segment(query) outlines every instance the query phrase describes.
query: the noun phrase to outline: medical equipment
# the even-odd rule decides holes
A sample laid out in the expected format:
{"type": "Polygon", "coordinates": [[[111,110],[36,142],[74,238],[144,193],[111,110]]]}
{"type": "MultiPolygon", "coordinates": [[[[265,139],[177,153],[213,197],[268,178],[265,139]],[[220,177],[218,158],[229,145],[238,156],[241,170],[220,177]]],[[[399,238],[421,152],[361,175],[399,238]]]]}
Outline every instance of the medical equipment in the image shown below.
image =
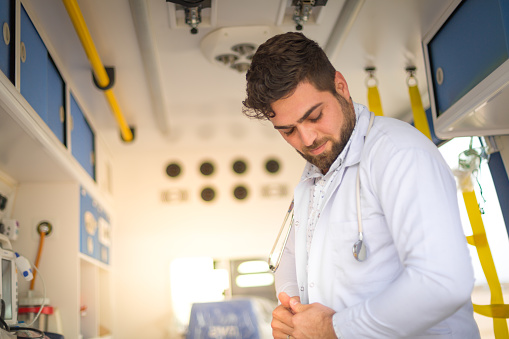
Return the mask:
{"type": "Polygon", "coordinates": [[[16,257],[12,249],[9,239],[4,235],[0,233],[0,247],[1,267],[0,276],[1,286],[0,290],[1,304],[1,317],[7,325],[13,325],[17,324],[17,311],[18,301],[16,267],[16,257]]]}
{"type": "MultiPolygon", "coordinates": [[[[293,224],[293,214],[294,200],[292,200],[277,237],[269,256],[268,262],[270,270],[275,273],[280,263],[293,224]],[[290,215],[291,215],[289,226],[283,242],[283,244],[274,264],[273,261],[273,257],[276,248],[290,215]]],[[[365,261],[367,257],[367,249],[363,235],[362,218],[360,198],[360,163],[359,165],[356,177],[356,196],[357,208],[358,230],[358,239],[354,244],[352,249],[354,258],[358,261],[361,262],[365,261]]],[[[373,124],[375,115],[371,113],[369,124],[366,134],[365,139],[367,138],[373,124]]]]}

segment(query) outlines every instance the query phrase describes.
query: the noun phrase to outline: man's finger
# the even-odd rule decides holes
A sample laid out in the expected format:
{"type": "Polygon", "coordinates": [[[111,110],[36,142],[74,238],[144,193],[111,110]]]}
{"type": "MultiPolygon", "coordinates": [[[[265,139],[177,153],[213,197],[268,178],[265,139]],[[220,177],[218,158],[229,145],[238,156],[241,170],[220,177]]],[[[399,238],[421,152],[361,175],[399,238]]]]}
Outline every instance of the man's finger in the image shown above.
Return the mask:
{"type": "Polygon", "coordinates": [[[280,294],[279,292],[278,298],[281,304],[282,305],[287,308],[289,309],[290,308],[290,304],[289,303],[291,298],[285,292],[281,292],[280,294]]]}
{"type": "Polygon", "coordinates": [[[274,337],[275,338],[288,335],[288,333],[292,333],[293,332],[293,328],[281,322],[276,319],[273,319],[271,323],[272,332],[274,337]]]}
{"type": "Polygon", "coordinates": [[[306,305],[302,305],[298,300],[291,298],[293,299],[290,299],[289,303],[291,310],[294,314],[304,311],[306,309],[306,305]]]}
{"type": "Polygon", "coordinates": [[[293,315],[292,311],[288,308],[284,307],[283,305],[279,305],[273,310],[272,314],[273,320],[276,320],[285,324],[288,326],[292,326],[292,321],[291,319],[293,315]]]}

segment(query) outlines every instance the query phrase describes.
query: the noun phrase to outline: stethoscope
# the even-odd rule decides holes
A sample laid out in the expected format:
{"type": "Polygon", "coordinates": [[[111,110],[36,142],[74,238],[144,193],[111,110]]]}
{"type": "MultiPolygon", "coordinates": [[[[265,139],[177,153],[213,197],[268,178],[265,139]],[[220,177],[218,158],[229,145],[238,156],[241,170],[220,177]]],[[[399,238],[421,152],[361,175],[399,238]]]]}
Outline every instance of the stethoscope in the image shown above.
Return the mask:
{"type": "MultiPolygon", "coordinates": [[[[293,216],[294,200],[292,200],[281,227],[275,242],[269,255],[268,263],[271,271],[275,273],[278,268],[293,225],[293,216]],[[273,265],[273,256],[278,243],[289,218],[290,218],[290,222],[287,233],[286,233],[281,250],[279,253],[275,263],[273,265]]],[[[354,258],[358,261],[363,263],[367,258],[367,249],[363,234],[360,193],[360,163],[356,175],[356,201],[358,225],[358,240],[353,245],[352,249],[354,258]]],[[[374,121],[374,115],[372,112],[365,138],[367,137],[374,121]]]]}

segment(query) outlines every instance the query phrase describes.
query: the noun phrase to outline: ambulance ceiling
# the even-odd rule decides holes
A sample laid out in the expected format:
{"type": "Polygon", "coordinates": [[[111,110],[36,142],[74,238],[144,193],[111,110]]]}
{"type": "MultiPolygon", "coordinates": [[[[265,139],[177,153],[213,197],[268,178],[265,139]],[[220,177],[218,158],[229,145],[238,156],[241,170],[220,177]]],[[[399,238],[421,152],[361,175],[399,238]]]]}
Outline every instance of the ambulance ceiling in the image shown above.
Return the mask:
{"type": "MultiPolygon", "coordinates": [[[[253,144],[273,140],[277,137],[268,125],[253,121],[242,116],[241,103],[245,96],[245,75],[240,64],[240,71],[220,63],[215,57],[226,54],[222,59],[225,63],[231,58],[247,62],[250,49],[274,34],[296,30],[296,24],[292,19],[294,8],[291,0],[206,0],[201,12],[202,22],[194,27],[197,31],[193,34],[191,25],[185,23],[186,13],[184,1],[146,0],[78,0],[79,5],[100,57],[105,66],[114,66],[116,79],[113,90],[128,124],[135,127],[135,141],[129,145],[121,141],[117,124],[101,91],[92,84],[90,65],[61,0],[22,0],[66,80],[90,118],[92,124],[113,152],[136,149],[163,149],[167,147],[222,147],[230,145],[253,144]]],[[[303,24],[302,32],[325,48],[335,67],[346,77],[353,100],[367,105],[366,67],[374,66],[385,115],[409,121],[411,117],[405,70],[406,66],[417,66],[416,73],[424,105],[428,102],[424,64],[421,45],[422,37],[450,2],[441,0],[327,0],[325,6],[314,6],[307,22],[303,24]]],[[[185,0],[191,3],[199,0],[185,0]]]]}

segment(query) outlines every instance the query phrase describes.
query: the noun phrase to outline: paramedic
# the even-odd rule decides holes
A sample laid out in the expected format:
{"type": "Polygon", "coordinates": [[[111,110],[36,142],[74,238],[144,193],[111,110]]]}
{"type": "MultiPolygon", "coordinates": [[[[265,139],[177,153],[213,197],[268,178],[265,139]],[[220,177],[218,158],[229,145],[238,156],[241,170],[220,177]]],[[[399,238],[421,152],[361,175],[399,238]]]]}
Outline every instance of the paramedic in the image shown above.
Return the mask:
{"type": "Polygon", "coordinates": [[[243,103],[243,113],[250,117],[269,120],[287,142],[307,160],[301,179],[294,191],[294,221],[291,233],[276,276],[276,288],[280,304],[273,312],[272,328],[274,338],[356,338],[480,338],[470,297],[474,282],[473,269],[460,221],[454,177],[434,144],[412,126],[402,121],[386,117],[376,117],[366,138],[372,114],[365,107],[352,101],[347,83],[342,74],[336,71],[319,45],[300,33],[285,33],[271,38],[257,49],[247,74],[247,96],[243,103]],[[360,231],[356,199],[359,195],[363,240],[367,248],[365,261],[354,257],[352,248],[359,240],[360,231]],[[356,191],[357,171],[360,177],[360,190],[356,191]]]}

